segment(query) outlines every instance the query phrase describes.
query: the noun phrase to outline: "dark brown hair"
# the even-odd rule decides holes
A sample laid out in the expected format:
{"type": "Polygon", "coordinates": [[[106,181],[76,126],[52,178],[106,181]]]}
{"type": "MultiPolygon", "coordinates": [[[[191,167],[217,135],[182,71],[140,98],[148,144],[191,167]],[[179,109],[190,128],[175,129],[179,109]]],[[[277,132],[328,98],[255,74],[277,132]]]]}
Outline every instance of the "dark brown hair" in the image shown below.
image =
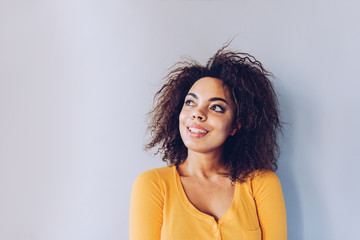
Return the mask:
{"type": "Polygon", "coordinates": [[[224,157],[226,166],[229,170],[229,176],[233,181],[238,180],[243,181],[257,170],[270,170],[275,171],[277,167],[277,159],[279,152],[277,141],[277,134],[281,127],[279,119],[278,101],[272,84],[269,79],[273,75],[265,69],[262,64],[249,54],[231,51],[224,46],[203,66],[195,61],[190,61],[177,63],[166,77],[165,83],[154,97],[154,108],[149,112],[150,120],[149,129],[152,137],[144,149],[148,150],[158,146],[156,154],[161,152],[163,161],[171,165],[177,165],[183,162],[187,156],[187,149],[181,140],[179,129],[179,116],[186,96],[189,90],[196,81],[204,77],[213,77],[221,80],[224,86],[228,87],[236,107],[234,121],[234,126],[240,123],[241,127],[234,136],[228,137],[224,144],[224,157]]]}

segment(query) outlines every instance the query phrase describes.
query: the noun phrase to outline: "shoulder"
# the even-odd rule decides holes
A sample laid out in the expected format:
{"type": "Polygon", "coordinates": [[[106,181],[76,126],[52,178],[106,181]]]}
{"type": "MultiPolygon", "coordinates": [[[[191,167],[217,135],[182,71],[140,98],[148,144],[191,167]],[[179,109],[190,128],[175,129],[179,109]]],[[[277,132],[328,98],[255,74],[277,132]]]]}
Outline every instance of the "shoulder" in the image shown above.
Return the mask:
{"type": "Polygon", "coordinates": [[[265,191],[271,191],[272,189],[276,189],[281,188],[280,180],[279,179],[275,172],[267,170],[267,171],[262,170],[258,170],[253,173],[253,176],[250,181],[254,196],[255,195],[265,191]]]}
{"type": "Polygon", "coordinates": [[[253,194],[254,197],[261,201],[265,198],[272,196],[277,195],[282,197],[282,193],[281,184],[279,179],[277,175],[272,171],[255,171],[253,177],[250,181],[251,181],[251,186],[253,194]]]}
{"type": "Polygon", "coordinates": [[[157,168],[145,171],[139,175],[135,180],[132,187],[132,198],[131,196],[133,202],[137,200],[142,201],[147,200],[145,201],[155,203],[161,205],[163,202],[169,180],[170,182],[173,171],[173,167],[163,167],[161,168],[157,168]]]}
{"type": "Polygon", "coordinates": [[[165,180],[171,177],[172,171],[173,171],[173,167],[171,166],[165,166],[167,167],[156,168],[149,170],[146,171],[138,175],[138,176],[135,180],[134,185],[150,186],[153,185],[159,185],[165,180]]]}
{"type": "Polygon", "coordinates": [[[275,172],[268,170],[258,170],[253,173],[253,178],[250,180],[254,183],[273,183],[280,182],[278,177],[275,172]]]}

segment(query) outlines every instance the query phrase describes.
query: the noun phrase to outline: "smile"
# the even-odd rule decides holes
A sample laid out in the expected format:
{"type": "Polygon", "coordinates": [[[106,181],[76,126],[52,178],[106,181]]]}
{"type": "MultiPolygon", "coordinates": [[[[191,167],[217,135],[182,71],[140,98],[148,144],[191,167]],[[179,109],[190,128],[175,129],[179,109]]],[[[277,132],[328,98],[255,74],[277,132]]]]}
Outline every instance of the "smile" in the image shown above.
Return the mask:
{"type": "Polygon", "coordinates": [[[205,136],[210,132],[201,126],[197,125],[190,124],[192,125],[190,125],[186,126],[187,134],[192,137],[199,138],[205,137],[205,136]]]}
{"type": "Polygon", "coordinates": [[[197,133],[208,133],[208,131],[196,128],[190,127],[187,128],[187,129],[192,132],[197,133]]]}

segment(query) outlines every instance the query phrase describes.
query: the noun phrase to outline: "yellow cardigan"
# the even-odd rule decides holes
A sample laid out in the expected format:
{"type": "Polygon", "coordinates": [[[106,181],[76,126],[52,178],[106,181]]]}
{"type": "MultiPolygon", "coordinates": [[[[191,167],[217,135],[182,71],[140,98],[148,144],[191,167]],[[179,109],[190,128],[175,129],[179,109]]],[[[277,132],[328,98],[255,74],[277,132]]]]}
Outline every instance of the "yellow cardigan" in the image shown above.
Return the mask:
{"type": "Polygon", "coordinates": [[[243,183],[236,182],[233,201],[231,206],[223,216],[216,222],[213,217],[200,211],[194,207],[188,199],[182,186],[180,178],[175,166],[170,166],[149,170],[139,175],[134,183],[131,196],[130,211],[130,240],[287,240],[285,205],[279,179],[274,172],[257,173],[254,178],[243,183]]]}

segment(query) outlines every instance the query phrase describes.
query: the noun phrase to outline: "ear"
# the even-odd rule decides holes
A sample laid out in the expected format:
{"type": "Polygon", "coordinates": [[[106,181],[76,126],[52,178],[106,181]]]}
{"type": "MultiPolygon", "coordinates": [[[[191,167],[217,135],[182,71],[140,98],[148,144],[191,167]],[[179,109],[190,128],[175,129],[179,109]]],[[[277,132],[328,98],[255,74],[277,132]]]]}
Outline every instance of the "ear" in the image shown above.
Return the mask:
{"type": "Polygon", "coordinates": [[[239,129],[241,128],[241,123],[239,119],[235,124],[234,128],[233,129],[230,133],[229,135],[232,136],[234,136],[239,129]]]}

